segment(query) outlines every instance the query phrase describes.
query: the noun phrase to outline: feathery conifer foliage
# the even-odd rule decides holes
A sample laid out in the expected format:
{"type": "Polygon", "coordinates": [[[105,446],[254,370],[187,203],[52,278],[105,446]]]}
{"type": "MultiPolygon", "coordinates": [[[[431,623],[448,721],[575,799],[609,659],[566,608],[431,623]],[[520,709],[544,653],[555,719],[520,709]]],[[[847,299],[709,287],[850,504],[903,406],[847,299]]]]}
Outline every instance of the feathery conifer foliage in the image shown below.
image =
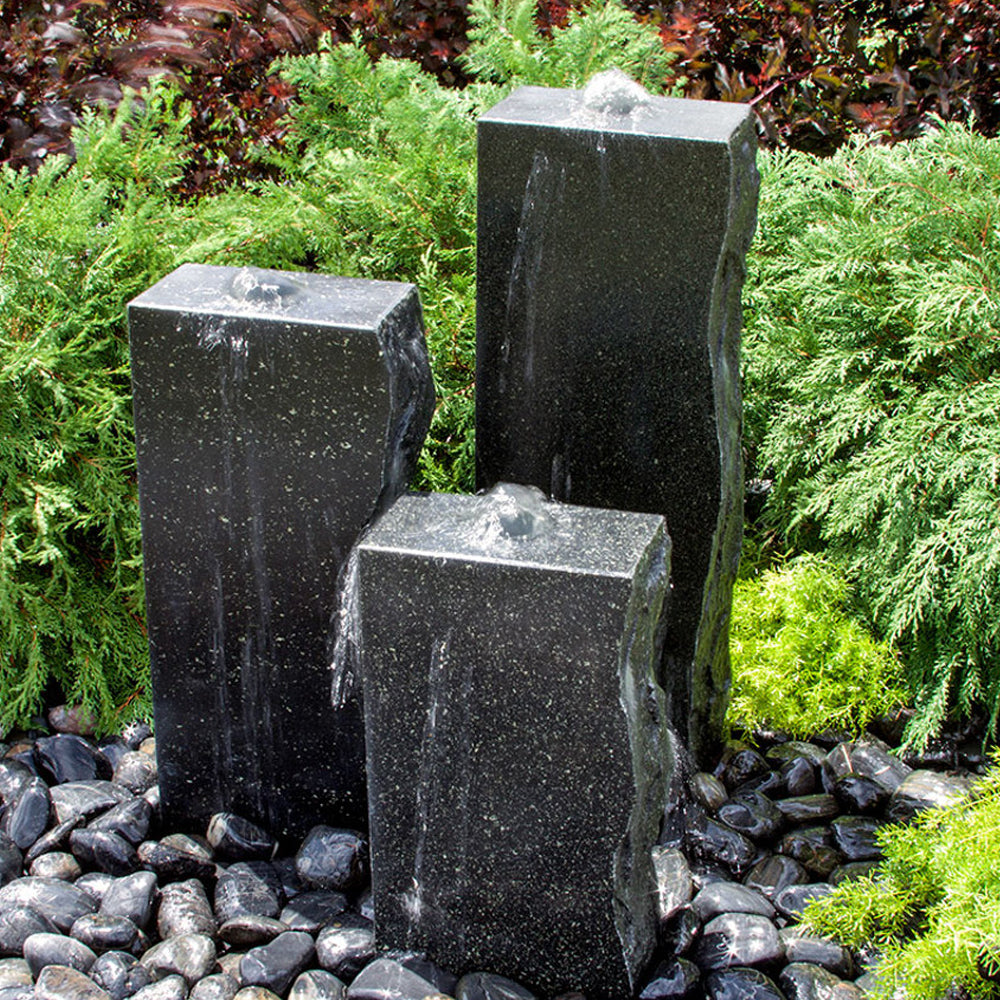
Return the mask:
{"type": "Polygon", "coordinates": [[[935,730],[953,699],[963,710],[980,700],[988,704],[995,725],[1000,705],[1000,452],[1000,225],[1000,145],[953,124],[925,137],[890,148],[856,142],[823,162],[801,154],[778,153],[765,159],[758,240],[746,293],[747,318],[744,342],[746,425],[761,468],[772,464],[775,476],[768,514],[798,548],[824,548],[846,567],[879,631],[900,645],[919,710],[907,737],[917,743],[935,730]]]}
{"type": "Polygon", "coordinates": [[[878,963],[878,997],[906,996],[910,1000],[940,1000],[960,985],[974,997],[995,997],[995,980],[1000,971],[1000,874],[996,862],[1000,848],[1000,767],[994,765],[967,801],[942,809],[931,809],[919,815],[910,825],[886,826],[878,836],[886,858],[871,875],[843,882],[830,896],[809,905],[802,920],[814,930],[856,947],[875,944],[883,954],[878,963]]]}

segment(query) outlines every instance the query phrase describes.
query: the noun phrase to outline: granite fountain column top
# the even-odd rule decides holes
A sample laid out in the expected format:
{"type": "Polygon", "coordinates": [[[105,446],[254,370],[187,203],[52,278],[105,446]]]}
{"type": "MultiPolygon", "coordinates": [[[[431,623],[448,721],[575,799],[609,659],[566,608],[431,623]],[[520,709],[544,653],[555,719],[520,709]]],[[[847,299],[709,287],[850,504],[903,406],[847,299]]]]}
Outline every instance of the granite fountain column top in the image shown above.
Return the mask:
{"type": "Polygon", "coordinates": [[[358,546],[362,672],[365,696],[376,939],[380,947],[416,949],[457,972],[496,970],[550,996],[573,989],[607,1000],[628,998],[655,945],[654,880],[650,851],[658,835],[675,758],[662,695],[654,674],[669,568],[669,543],[661,517],[549,503],[532,488],[503,485],[487,496],[409,495],[400,499],[358,546]]]}
{"type": "Polygon", "coordinates": [[[501,480],[531,484],[568,503],[664,514],[673,542],[672,611],[660,674],[677,728],[698,757],[709,757],[721,731],[729,689],[728,616],[742,530],[741,404],[739,378],[740,295],[746,250],[754,229],[758,181],[752,113],[745,105],[656,97],[615,71],[595,77],[584,91],[522,87],[481,117],[478,124],[477,479],[481,489],[501,480]]]}
{"type": "Polygon", "coordinates": [[[341,570],[360,531],[406,487],[430,418],[433,394],[416,288],[407,284],[189,264],[179,268],[129,304],[145,581],[160,781],[164,810],[177,821],[200,822],[216,811],[233,810],[281,835],[297,836],[318,822],[362,824],[366,818],[363,725],[358,701],[331,709],[329,670],[341,570]]]}

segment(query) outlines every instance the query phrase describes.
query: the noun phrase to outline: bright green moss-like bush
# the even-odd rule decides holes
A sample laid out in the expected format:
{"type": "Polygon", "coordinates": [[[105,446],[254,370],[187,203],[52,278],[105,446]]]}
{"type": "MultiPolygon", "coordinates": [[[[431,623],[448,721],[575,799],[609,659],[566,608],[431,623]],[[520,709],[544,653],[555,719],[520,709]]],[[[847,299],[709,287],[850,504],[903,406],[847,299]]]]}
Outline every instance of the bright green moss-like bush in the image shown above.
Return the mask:
{"type": "Polygon", "coordinates": [[[969,800],[948,808],[925,811],[911,825],[884,827],[879,836],[886,858],[872,875],[842,883],[833,894],[808,906],[803,921],[815,930],[856,947],[874,943],[882,953],[877,969],[879,997],[905,996],[910,1000],[935,1000],[952,995],[951,986],[962,986],[974,997],[995,996],[996,984],[989,980],[1000,972],[1000,869],[995,862],[1000,853],[1000,768],[993,766],[969,800]]]}
{"type": "Polygon", "coordinates": [[[1000,432],[1000,225],[1000,144],[951,124],[918,140],[888,148],[857,143],[822,162],[798,153],[765,156],[759,231],[748,284],[744,347],[746,425],[759,468],[774,468],[774,493],[768,508],[769,519],[799,548],[824,549],[845,567],[877,629],[899,645],[919,710],[908,737],[917,742],[936,729],[952,701],[965,709],[978,700],[988,703],[994,724],[1000,707],[1000,432]]]}
{"type": "Polygon", "coordinates": [[[800,557],[779,568],[768,569],[755,578],[736,581],[730,643],[733,669],[733,694],[727,721],[748,730],[768,728],[781,729],[799,737],[807,737],[830,727],[860,732],[870,718],[905,704],[907,695],[898,658],[888,644],[874,640],[846,611],[847,582],[835,569],[816,557],[800,557]]]}

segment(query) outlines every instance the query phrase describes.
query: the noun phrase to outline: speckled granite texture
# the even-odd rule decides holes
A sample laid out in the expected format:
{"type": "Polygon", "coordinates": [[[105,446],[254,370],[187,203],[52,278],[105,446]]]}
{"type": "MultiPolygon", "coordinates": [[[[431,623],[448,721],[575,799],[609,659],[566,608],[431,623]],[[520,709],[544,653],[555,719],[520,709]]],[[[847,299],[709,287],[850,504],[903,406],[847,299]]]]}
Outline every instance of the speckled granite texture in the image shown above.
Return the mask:
{"type": "Polygon", "coordinates": [[[282,836],[300,836],[318,821],[365,822],[363,719],[356,699],[334,712],[330,705],[329,650],[341,567],[362,527],[405,488],[431,416],[433,393],[416,289],[411,285],[185,264],[129,305],[146,592],[163,810],[173,822],[200,823],[219,810],[233,810],[282,836]]]}
{"type": "Polygon", "coordinates": [[[661,517],[549,504],[522,486],[481,497],[434,494],[402,497],[359,545],[359,579],[376,931],[379,947],[415,949],[461,973],[486,968],[535,985],[551,996],[571,988],[609,1000],[631,997],[635,978],[649,961],[656,940],[655,881],[650,852],[657,837],[676,754],[655,672],[671,553],[661,517]]]}
{"type": "Polygon", "coordinates": [[[524,87],[492,109],[479,122],[477,477],[481,488],[501,480],[535,484],[558,499],[578,504],[663,514],[673,541],[673,596],[661,677],[676,725],[699,760],[708,760],[720,735],[729,688],[728,617],[742,529],[739,361],[740,299],[746,251],[754,230],[758,185],[752,112],[740,105],[650,97],[588,101],[582,92],[524,87]]]}

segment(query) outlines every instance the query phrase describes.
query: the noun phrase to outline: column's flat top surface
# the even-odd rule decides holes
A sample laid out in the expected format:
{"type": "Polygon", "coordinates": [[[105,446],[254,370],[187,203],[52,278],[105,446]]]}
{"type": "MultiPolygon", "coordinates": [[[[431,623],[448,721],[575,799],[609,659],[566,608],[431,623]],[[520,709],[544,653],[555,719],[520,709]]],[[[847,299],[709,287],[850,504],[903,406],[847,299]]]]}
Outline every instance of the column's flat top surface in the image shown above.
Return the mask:
{"type": "Polygon", "coordinates": [[[694,141],[727,143],[732,135],[752,113],[746,104],[647,95],[628,112],[602,111],[588,105],[582,90],[522,86],[479,118],[480,123],[520,124],[529,126],[607,133],[627,133],[642,136],[671,138],[694,141]]]}
{"type": "Polygon", "coordinates": [[[576,506],[546,501],[540,491],[527,487],[503,484],[486,494],[474,496],[451,494],[412,494],[401,497],[375,525],[360,544],[361,550],[398,552],[437,559],[495,563],[593,575],[631,577],[638,561],[664,525],[662,516],[576,506]]]}
{"type": "Polygon", "coordinates": [[[385,316],[414,290],[414,285],[300,272],[282,272],[249,267],[241,268],[185,263],[131,301],[130,306],[144,309],[310,323],[348,329],[374,329],[385,316]]]}

